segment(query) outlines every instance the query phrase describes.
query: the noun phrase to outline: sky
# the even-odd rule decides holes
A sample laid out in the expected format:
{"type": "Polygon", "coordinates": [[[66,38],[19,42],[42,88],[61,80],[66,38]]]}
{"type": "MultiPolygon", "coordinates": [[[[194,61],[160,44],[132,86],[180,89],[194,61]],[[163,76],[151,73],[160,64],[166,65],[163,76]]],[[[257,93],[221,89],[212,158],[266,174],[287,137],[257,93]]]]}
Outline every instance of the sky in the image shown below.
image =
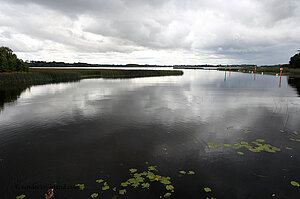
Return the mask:
{"type": "Polygon", "coordinates": [[[256,64],[260,65],[288,63],[289,59],[300,49],[300,0],[175,0],[0,0],[0,46],[6,46],[10,48],[23,60],[78,62],[101,64],[127,64],[131,63],[144,64],[174,65],[185,64],[256,64]]]}

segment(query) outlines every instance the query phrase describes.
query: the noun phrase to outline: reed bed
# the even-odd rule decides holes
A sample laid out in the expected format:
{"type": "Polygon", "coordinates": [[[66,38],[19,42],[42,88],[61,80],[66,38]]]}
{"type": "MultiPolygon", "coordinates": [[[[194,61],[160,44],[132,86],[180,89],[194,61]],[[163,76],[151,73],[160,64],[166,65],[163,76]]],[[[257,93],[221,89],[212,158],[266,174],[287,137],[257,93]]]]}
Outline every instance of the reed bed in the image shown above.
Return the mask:
{"type": "Polygon", "coordinates": [[[52,83],[65,82],[74,81],[78,81],[85,78],[131,78],[142,77],[165,76],[176,76],[184,74],[182,71],[168,70],[133,70],[111,69],[30,69],[30,72],[0,73],[0,85],[24,84],[27,85],[37,84],[52,83]]]}

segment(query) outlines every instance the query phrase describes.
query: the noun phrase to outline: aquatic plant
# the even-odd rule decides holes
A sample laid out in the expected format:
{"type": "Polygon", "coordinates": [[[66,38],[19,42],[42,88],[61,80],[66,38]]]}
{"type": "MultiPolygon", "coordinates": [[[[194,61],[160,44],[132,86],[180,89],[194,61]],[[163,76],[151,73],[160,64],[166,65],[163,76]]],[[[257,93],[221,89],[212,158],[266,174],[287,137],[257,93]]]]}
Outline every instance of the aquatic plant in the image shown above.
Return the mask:
{"type": "Polygon", "coordinates": [[[211,192],[212,191],[211,188],[207,187],[205,187],[204,190],[206,192],[211,192]]]}
{"type": "Polygon", "coordinates": [[[0,73],[0,85],[23,85],[21,86],[27,85],[31,85],[51,83],[62,82],[74,81],[78,81],[82,79],[91,78],[132,78],[143,77],[166,76],[176,76],[183,75],[183,71],[167,70],[133,70],[111,69],[30,69],[30,71],[25,73],[25,72],[4,73],[0,73]]]}
{"type": "Polygon", "coordinates": [[[291,181],[291,183],[290,181],[291,185],[298,187],[300,187],[300,184],[299,183],[295,181],[291,181]]]}
{"type": "Polygon", "coordinates": [[[74,186],[79,188],[80,191],[81,189],[81,191],[85,189],[85,185],[83,184],[77,184],[74,186]]]}
{"type": "Polygon", "coordinates": [[[17,198],[15,199],[23,199],[27,196],[23,194],[15,197],[17,198]]]}
{"type": "MultiPolygon", "coordinates": [[[[273,146],[269,144],[263,143],[266,141],[262,139],[256,139],[256,141],[253,141],[250,143],[243,141],[236,143],[232,144],[234,145],[226,144],[222,144],[226,147],[230,147],[237,150],[238,149],[245,148],[252,152],[259,152],[263,151],[273,153],[281,151],[281,149],[277,147],[273,146]]],[[[210,148],[214,147],[215,148],[219,148],[220,145],[215,145],[214,143],[210,142],[208,144],[210,148]]],[[[244,155],[244,153],[239,151],[237,154],[242,155],[244,155]]],[[[242,140],[244,140],[240,138],[238,138],[236,139],[242,140]]]]}
{"type": "Polygon", "coordinates": [[[93,193],[92,195],[91,193],[91,198],[97,198],[99,194],[97,193],[93,193]]]}

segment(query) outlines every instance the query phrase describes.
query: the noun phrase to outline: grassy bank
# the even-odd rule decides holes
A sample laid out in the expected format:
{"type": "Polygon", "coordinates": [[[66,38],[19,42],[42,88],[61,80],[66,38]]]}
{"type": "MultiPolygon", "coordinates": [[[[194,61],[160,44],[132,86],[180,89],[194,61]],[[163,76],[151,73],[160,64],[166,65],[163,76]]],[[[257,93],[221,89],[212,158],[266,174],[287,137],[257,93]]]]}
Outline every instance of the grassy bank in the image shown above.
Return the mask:
{"type": "Polygon", "coordinates": [[[30,72],[0,73],[0,85],[24,84],[27,85],[37,84],[52,83],[64,82],[75,81],[86,78],[131,78],[142,77],[165,76],[174,76],[183,75],[183,71],[167,70],[132,70],[110,69],[51,69],[30,69],[30,72]]]}

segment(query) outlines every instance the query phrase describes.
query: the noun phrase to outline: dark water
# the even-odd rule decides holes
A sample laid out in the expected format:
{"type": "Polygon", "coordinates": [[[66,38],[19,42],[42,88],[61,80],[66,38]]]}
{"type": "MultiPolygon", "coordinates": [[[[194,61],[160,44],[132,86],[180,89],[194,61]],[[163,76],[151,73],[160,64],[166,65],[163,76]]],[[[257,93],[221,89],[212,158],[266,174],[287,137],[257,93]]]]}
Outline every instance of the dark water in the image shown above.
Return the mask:
{"type": "Polygon", "coordinates": [[[119,191],[120,183],[130,179],[129,168],[136,168],[140,173],[152,165],[157,166],[157,174],[170,177],[174,190],[170,198],[204,198],[208,197],[223,198],[300,198],[300,188],[290,185],[291,180],[300,182],[300,143],[289,139],[300,139],[300,114],[299,79],[284,77],[279,89],[279,77],[267,75],[256,75],[255,80],[253,74],[233,73],[213,71],[186,70],[184,76],[143,78],[118,80],[100,79],[83,80],[79,82],[37,86],[29,88],[1,90],[0,133],[0,198],[12,198],[24,194],[28,198],[41,198],[47,188],[55,187],[55,198],[90,198],[91,193],[99,193],[99,198],[158,198],[168,192],[160,182],[150,182],[150,189],[126,187],[127,192],[124,196],[116,194],[112,189],[115,185],[119,191]],[[235,149],[222,145],[241,142],[237,138],[249,143],[258,139],[264,139],[266,143],[281,149],[274,153],[263,151],[259,153],[252,152],[245,148],[235,149]],[[110,186],[109,191],[101,191],[102,185],[94,182],[98,179],[104,179],[110,186]],[[196,175],[179,175],[181,170],[194,171],[196,175]],[[85,188],[82,192],[74,184],[84,184],[85,188]],[[208,186],[213,191],[206,193],[203,189],[208,186]],[[219,148],[211,146],[210,142],[221,145],[219,148]],[[237,154],[242,151],[244,155],[237,154]]]}

